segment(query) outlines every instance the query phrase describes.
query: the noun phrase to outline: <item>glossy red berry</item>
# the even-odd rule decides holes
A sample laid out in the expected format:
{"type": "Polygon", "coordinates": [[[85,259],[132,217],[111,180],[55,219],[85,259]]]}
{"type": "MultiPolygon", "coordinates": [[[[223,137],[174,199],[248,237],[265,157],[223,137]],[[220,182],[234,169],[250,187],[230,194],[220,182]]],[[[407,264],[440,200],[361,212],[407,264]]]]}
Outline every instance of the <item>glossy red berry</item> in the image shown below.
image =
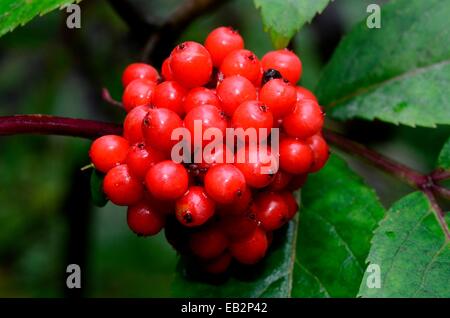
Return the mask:
{"type": "Polygon", "coordinates": [[[223,216],[234,216],[243,215],[249,210],[251,202],[252,202],[252,190],[247,187],[244,191],[241,197],[229,204],[223,204],[217,207],[218,213],[223,216]]]}
{"type": "Polygon", "coordinates": [[[273,192],[259,194],[252,207],[252,212],[255,214],[256,218],[260,223],[262,228],[266,231],[273,231],[283,226],[288,220],[289,213],[288,206],[283,198],[280,194],[273,192]]]}
{"type": "Polygon", "coordinates": [[[199,43],[189,41],[178,45],[171,53],[170,62],[170,67],[173,79],[182,85],[187,88],[191,88],[204,85],[209,81],[212,74],[212,70],[213,66],[211,57],[208,51],[199,43]]]}
{"type": "Polygon", "coordinates": [[[124,107],[127,112],[131,111],[134,108],[140,106],[151,106],[153,94],[156,86],[155,82],[144,79],[136,79],[127,85],[124,91],[122,98],[122,102],[124,107]]]}
{"type": "Polygon", "coordinates": [[[136,204],[143,198],[144,194],[143,188],[142,184],[139,179],[131,174],[127,165],[123,164],[110,169],[105,176],[103,183],[103,189],[106,195],[114,204],[124,206],[128,206],[136,204]]]}
{"type": "Polygon", "coordinates": [[[303,174],[309,171],[312,166],[314,158],[311,149],[307,143],[303,141],[292,138],[280,138],[280,143],[279,147],[280,159],[279,157],[280,166],[283,170],[289,173],[296,174],[303,174]]]}
{"type": "MultiPolygon", "coordinates": [[[[222,136],[225,136],[227,125],[227,121],[222,111],[218,108],[214,106],[210,105],[203,105],[194,108],[185,115],[184,122],[184,127],[191,133],[192,142],[194,142],[195,136],[199,134],[195,130],[195,125],[196,121],[201,123],[202,135],[209,128],[215,128],[219,130],[222,134],[222,136]]],[[[202,140],[204,145],[210,142],[209,140],[202,140]]]]}
{"type": "Polygon", "coordinates": [[[213,90],[203,87],[197,87],[190,90],[189,92],[185,97],[183,105],[184,107],[184,111],[187,113],[194,108],[199,106],[206,105],[211,105],[220,108],[220,102],[216,94],[213,90]]]}
{"type": "Polygon", "coordinates": [[[283,122],[283,127],[285,132],[290,136],[305,139],[319,132],[322,128],[324,120],[322,111],[320,107],[314,100],[309,99],[305,99],[296,103],[295,108],[293,112],[284,117],[283,122]]]}
{"type": "Polygon", "coordinates": [[[155,107],[160,108],[166,108],[172,110],[180,116],[184,116],[184,108],[183,106],[184,98],[187,93],[186,89],[176,82],[172,81],[165,81],[158,85],[155,89],[153,94],[152,103],[155,107]]]}
{"type": "Polygon", "coordinates": [[[252,100],[256,100],[256,88],[249,80],[242,76],[237,75],[225,78],[217,87],[217,95],[222,103],[222,108],[227,115],[231,117],[236,109],[239,105],[246,101],[252,100]]]}
{"type": "Polygon", "coordinates": [[[312,150],[314,159],[313,164],[310,170],[310,172],[316,172],[320,170],[325,164],[327,161],[329,157],[329,149],[328,145],[321,135],[317,134],[307,139],[309,140],[306,141],[312,150]]]}
{"type": "Polygon", "coordinates": [[[228,268],[229,267],[232,260],[230,253],[226,252],[221,255],[213,259],[209,260],[204,263],[203,264],[203,269],[207,272],[211,274],[220,274],[225,272],[228,268]]]}
{"type": "Polygon", "coordinates": [[[245,130],[248,128],[252,128],[256,130],[257,134],[259,134],[259,129],[263,129],[268,137],[273,126],[273,116],[271,112],[266,105],[261,102],[255,101],[246,101],[237,107],[232,117],[231,124],[233,128],[241,128],[245,130]]]}
{"type": "Polygon", "coordinates": [[[164,215],[160,214],[152,205],[147,202],[142,202],[135,205],[129,207],[127,211],[127,222],[130,229],[135,233],[140,236],[150,236],[155,235],[160,232],[163,227],[165,223],[165,219],[164,215]]]}
{"type": "Polygon", "coordinates": [[[267,251],[268,246],[268,242],[266,234],[262,229],[257,228],[252,234],[252,235],[240,241],[232,242],[230,245],[230,250],[232,255],[238,262],[249,265],[255,264],[261,260],[265,255],[267,251]]]}
{"type": "Polygon", "coordinates": [[[219,27],[210,32],[205,41],[205,45],[206,49],[210,52],[211,56],[214,66],[219,67],[222,63],[223,59],[231,52],[235,50],[244,49],[244,41],[238,32],[230,27],[219,27]]]}
{"type": "Polygon", "coordinates": [[[165,59],[162,65],[161,72],[162,72],[162,76],[165,81],[169,81],[173,80],[172,72],[170,68],[170,57],[169,57],[165,59]]]}
{"type": "Polygon", "coordinates": [[[233,202],[241,197],[246,188],[245,177],[238,168],[231,164],[219,164],[210,168],[206,174],[204,180],[205,189],[209,196],[217,202],[221,204],[228,204],[233,202]]]}
{"type": "Polygon", "coordinates": [[[261,63],[264,70],[265,71],[269,69],[274,69],[280,72],[283,77],[293,84],[296,84],[299,80],[301,76],[302,72],[302,64],[300,60],[296,54],[286,48],[281,50],[273,51],[269,52],[262,58],[261,63]]]}
{"type": "Polygon", "coordinates": [[[219,256],[224,252],[228,245],[228,241],[227,238],[221,229],[217,226],[211,226],[196,232],[192,233],[189,243],[191,249],[194,255],[204,259],[210,259],[215,258],[219,256]]]}
{"type": "Polygon", "coordinates": [[[203,187],[197,186],[191,186],[188,190],[184,195],[177,200],[175,208],[176,216],[179,222],[186,226],[190,227],[199,226],[203,224],[210,219],[213,215],[215,210],[215,206],[214,202],[206,193],[203,187]]]}
{"type": "Polygon", "coordinates": [[[151,81],[156,83],[159,79],[159,75],[156,69],[150,65],[143,63],[132,63],[126,67],[123,73],[122,78],[123,87],[125,87],[135,79],[143,79],[151,81]]]}
{"type": "Polygon", "coordinates": [[[316,97],[312,92],[305,88],[300,86],[298,86],[296,87],[297,95],[297,102],[305,99],[309,99],[313,100],[317,102],[317,98],[316,97]]]}
{"type": "Polygon", "coordinates": [[[221,226],[224,232],[231,241],[240,241],[245,239],[251,236],[258,226],[256,219],[254,214],[248,213],[243,214],[245,215],[235,216],[228,216],[221,220],[221,226]]]}
{"type": "Polygon", "coordinates": [[[125,118],[124,123],[124,133],[123,131],[124,136],[131,144],[143,142],[144,138],[142,132],[142,123],[144,118],[150,109],[149,107],[145,106],[139,106],[134,108],[129,112],[125,118]]]}
{"type": "Polygon", "coordinates": [[[146,147],[144,143],[139,143],[132,146],[129,150],[126,160],[126,162],[129,168],[130,172],[141,180],[144,180],[148,170],[155,164],[159,162],[164,160],[164,155],[160,152],[150,147],[146,147]]]}
{"type": "Polygon", "coordinates": [[[293,192],[286,191],[282,191],[284,192],[279,193],[283,198],[288,208],[288,212],[287,214],[288,220],[292,219],[295,215],[297,212],[299,208],[299,206],[296,199],[292,193],[293,192]]]}
{"type": "Polygon", "coordinates": [[[280,169],[279,169],[275,175],[273,179],[273,180],[268,187],[269,190],[274,191],[280,191],[286,188],[292,179],[293,177],[292,175],[280,169]]]}
{"type": "Polygon", "coordinates": [[[145,184],[150,193],[155,197],[161,200],[173,200],[182,196],[188,190],[189,177],[187,172],[183,165],[174,162],[170,160],[164,160],[152,166],[147,173],[145,179],[145,184]]]}
{"type": "Polygon", "coordinates": [[[161,151],[166,154],[171,152],[172,148],[179,140],[171,140],[172,133],[174,130],[183,126],[183,122],[177,114],[171,110],[163,108],[150,109],[144,119],[142,125],[144,140],[147,145],[161,151]]]}
{"type": "Polygon", "coordinates": [[[236,50],[229,53],[223,60],[220,66],[220,70],[225,77],[236,75],[240,75],[246,78],[255,85],[259,85],[258,80],[261,78],[262,70],[260,61],[254,53],[248,50],[244,49],[236,50]]]}
{"type": "Polygon", "coordinates": [[[271,150],[268,146],[264,151],[261,145],[254,144],[241,148],[236,154],[235,161],[235,165],[242,173],[245,177],[246,182],[250,187],[257,188],[262,188],[267,186],[271,183],[278,168],[278,163],[274,154],[272,154],[271,150]]]}
{"type": "Polygon", "coordinates": [[[114,167],[121,164],[125,162],[129,147],[128,141],[122,137],[114,135],[107,135],[100,137],[93,142],[90,148],[89,153],[90,158],[96,169],[100,171],[105,173],[114,167]]]}
{"type": "Polygon", "coordinates": [[[273,79],[266,83],[261,89],[259,95],[260,101],[267,105],[275,118],[282,118],[291,113],[294,109],[296,103],[297,95],[295,88],[290,84],[281,79],[273,79]]]}

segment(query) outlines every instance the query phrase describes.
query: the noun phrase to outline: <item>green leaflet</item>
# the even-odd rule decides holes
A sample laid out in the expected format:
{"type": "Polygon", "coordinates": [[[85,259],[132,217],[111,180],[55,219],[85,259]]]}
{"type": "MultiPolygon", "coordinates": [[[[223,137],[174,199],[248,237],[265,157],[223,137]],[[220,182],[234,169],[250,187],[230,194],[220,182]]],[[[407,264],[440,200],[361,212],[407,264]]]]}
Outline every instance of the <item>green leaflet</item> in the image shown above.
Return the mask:
{"type": "Polygon", "coordinates": [[[449,240],[445,237],[443,229],[437,220],[436,215],[425,194],[418,191],[403,198],[393,205],[375,232],[372,242],[372,247],[367,260],[369,264],[378,264],[381,274],[381,288],[369,288],[367,282],[373,278],[370,273],[366,273],[360,288],[359,295],[363,297],[450,297],[450,247],[449,240]]]}
{"type": "Polygon", "coordinates": [[[257,9],[260,9],[264,26],[266,31],[269,32],[274,46],[278,49],[286,47],[291,39],[301,28],[304,24],[310,22],[315,15],[323,11],[330,1],[331,0],[316,0],[312,1],[308,0],[253,0],[257,9]]]}
{"type": "Polygon", "coordinates": [[[450,124],[450,97],[447,92],[450,81],[450,30],[447,25],[450,14],[450,7],[446,1],[434,0],[427,1],[417,0],[395,0],[381,7],[381,29],[369,29],[364,21],[355,27],[343,40],[323,73],[317,89],[318,98],[332,117],[343,120],[354,118],[360,118],[370,120],[378,119],[389,123],[419,126],[434,127],[438,124],[450,124]]]}

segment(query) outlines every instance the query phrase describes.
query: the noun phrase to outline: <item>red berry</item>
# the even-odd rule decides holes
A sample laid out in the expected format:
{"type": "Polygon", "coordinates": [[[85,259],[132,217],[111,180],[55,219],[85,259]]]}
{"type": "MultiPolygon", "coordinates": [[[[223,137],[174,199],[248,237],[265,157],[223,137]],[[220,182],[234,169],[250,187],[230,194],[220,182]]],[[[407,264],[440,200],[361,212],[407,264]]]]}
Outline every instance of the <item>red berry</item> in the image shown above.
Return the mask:
{"type": "Polygon", "coordinates": [[[152,102],[152,97],[156,86],[155,82],[144,79],[136,79],[127,85],[124,91],[122,99],[123,105],[126,111],[129,112],[134,108],[140,106],[150,106],[152,102]]]}
{"type": "Polygon", "coordinates": [[[103,184],[103,189],[106,195],[114,204],[124,206],[128,205],[133,205],[139,202],[143,197],[144,193],[143,189],[142,184],[136,177],[131,174],[127,165],[123,164],[113,168],[109,170],[104,179],[103,184]]]}
{"type": "Polygon", "coordinates": [[[297,212],[299,208],[299,206],[296,199],[292,193],[288,191],[284,191],[284,192],[279,193],[283,198],[288,208],[288,212],[287,214],[288,220],[292,219],[295,215],[297,212]]]}
{"type": "Polygon", "coordinates": [[[285,132],[290,136],[305,139],[319,132],[323,125],[324,120],[322,111],[319,105],[313,100],[308,99],[304,99],[297,103],[293,112],[284,117],[283,122],[283,127],[285,132]]]}
{"type": "Polygon", "coordinates": [[[163,200],[173,200],[179,198],[187,191],[189,179],[187,171],[181,164],[175,163],[170,160],[165,160],[152,166],[147,173],[145,179],[145,185],[152,195],[157,198],[163,200]]]}
{"type": "Polygon", "coordinates": [[[229,204],[223,204],[219,206],[218,207],[218,213],[223,216],[227,216],[234,215],[232,216],[242,215],[246,213],[249,209],[252,201],[252,191],[247,187],[244,191],[241,197],[229,204]]]}
{"type": "Polygon", "coordinates": [[[162,71],[161,69],[163,79],[167,81],[169,81],[173,80],[173,77],[172,72],[170,68],[170,57],[169,57],[165,59],[162,65],[162,71]]]}
{"type": "Polygon", "coordinates": [[[280,143],[279,147],[280,159],[279,157],[280,167],[285,171],[294,174],[303,174],[309,171],[313,163],[314,158],[311,149],[308,144],[303,141],[297,140],[293,138],[280,138],[280,143]]]}
{"type": "Polygon", "coordinates": [[[178,45],[171,53],[170,62],[170,68],[172,72],[173,79],[182,85],[187,88],[191,88],[204,85],[209,81],[212,74],[212,61],[209,52],[200,43],[189,41],[178,45]]]}
{"type": "Polygon", "coordinates": [[[273,179],[273,180],[269,186],[268,189],[272,191],[280,191],[286,188],[292,179],[292,175],[282,170],[278,170],[273,179]]]}
{"type": "Polygon", "coordinates": [[[144,118],[148,112],[150,108],[146,106],[139,106],[134,108],[129,112],[125,118],[124,123],[124,133],[123,131],[124,136],[131,144],[135,143],[139,143],[143,141],[142,127],[142,123],[144,118]]]}
{"type": "Polygon", "coordinates": [[[223,204],[229,204],[239,199],[243,194],[246,188],[245,177],[238,168],[231,164],[219,164],[210,168],[206,174],[204,180],[205,189],[209,196],[217,202],[223,204]]]}
{"type": "Polygon", "coordinates": [[[159,80],[159,75],[156,69],[150,65],[142,63],[132,63],[126,67],[123,73],[122,78],[123,87],[125,87],[135,79],[143,79],[155,82],[155,83],[159,80]]]}
{"type": "Polygon", "coordinates": [[[176,140],[171,140],[172,132],[177,128],[182,127],[183,123],[179,116],[174,112],[165,108],[150,109],[144,118],[142,126],[145,143],[150,146],[165,153],[170,153],[171,149],[178,141],[176,140]]]}
{"type": "MultiPolygon", "coordinates": [[[[218,108],[214,106],[210,105],[203,105],[194,108],[185,115],[184,122],[184,127],[189,130],[193,143],[196,135],[195,130],[195,121],[201,121],[202,134],[209,128],[216,128],[220,130],[223,136],[225,136],[227,125],[227,121],[222,111],[218,108]]],[[[202,139],[204,145],[211,141],[205,140],[202,139]]]]}
{"type": "Polygon", "coordinates": [[[246,183],[253,188],[262,188],[269,185],[271,183],[278,168],[278,164],[276,159],[270,148],[263,151],[260,147],[262,146],[253,144],[240,149],[237,153],[235,159],[235,164],[245,177],[246,183]]]}
{"type": "Polygon", "coordinates": [[[261,77],[262,70],[260,62],[256,55],[252,52],[248,50],[244,49],[236,50],[231,52],[224,58],[222,63],[220,67],[220,70],[225,77],[236,75],[240,75],[246,78],[254,84],[259,85],[258,81],[261,77]]]}
{"type": "Polygon", "coordinates": [[[294,175],[286,188],[286,190],[292,191],[296,191],[300,189],[306,183],[308,174],[300,174],[298,175],[294,175]]]}
{"type": "Polygon", "coordinates": [[[164,226],[165,222],[165,217],[161,214],[150,204],[146,202],[142,202],[135,205],[129,207],[127,213],[127,222],[130,229],[135,233],[140,236],[148,236],[155,235],[161,231],[164,226]]]}
{"type": "Polygon", "coordinates": [[[222,104],[222,108],[227,115],[231,117],[236,109],[239,105],[246,101],[252,100],[256,100],[256,89],[252,83],[249,80],[242,76],[237,75],[225,78],[217,87],[217,94],[222,104]]]}
{"type": "Polygon", "coordinates": [[[249,213],[245,213],[244,215],[238,216],[229,216],[224,218],[221,222],[221,226],[224,232],[231,241],[240,241],[250,237],[257,228],[257,222],[254,215],[249,213]]]}
{"type": "Polygon", "coordinates": [[[96,169],[102,172],[106,173],[115,166],[119,165],[125,162],[129,147],[129,144],[127,140],[119,136],[113,135],[106,135],[96,139],[92,144],[89,153],[90,158],[96,169]]]}
{"type": "Polygon", "coordinates": [[[274,69],[280,72],[283,77],[293,84],[296,84],[299,80],[301,76],[302,70],[302,64],[300,60],[296,54],[286,49],[281,50],[273,51],[269,52],[262,58],[261,63],[264,70],[265,71],[269,69],[274,69]]]}
{"type": "Polygon", "coordinates": [[[298,86],[296,87],[297,95],[297,102],[298,102],[305,99],[309,99],[313,100],[317,102],[317,98],[316,97],[312,92],[305,88],[300,86],[298,86]]]}
{"type": "Polygon", "coordinates": [[[139,143],[132,146],[129,150],[126,160],[126,162],[129,168],[130,172],[141,180],[144,180],[147,172],[153,165],[163,160],[164,160],[164,155],[158,151],[152,148],[146,147],[144,143],[139,143]]]}
{"type": "Polygon", "coordinates": [[[152,101],[153,105],[159,108],[166,108],[172,110],[180,116],[184,116],[184,111],[183,104],[184,98],[187,92],[186,89],[176,82],[172,81],[165,81],[157,86],[154,91],[152,101]]]}
{"type": "Polygon", "coordinates": [[[328,145],[325,140],[324,140],[320,134],[316,134],[308,139],[307,142],[310,147],[312,150],[314,159],[313,164],[310,170],[310,172],[316,172],[318,171],[324,166],[327,161],[329,157],[329,149],[328,145]]]}
{"type": "Polygon", "coordinates": [[[287,115],[293,111],[295,106],[297,97],[296,90],[293,86],[281,79],[273,79],[266,83],[261,89],[259,95],[260,101],[267,105],[273,114],[274,118],[282,118],[287,115]]]}
{"type": "Polygon", "coordinates": [[[211,56],[214,66],[219,67],[222,63],[223,59],[231,52],[235,50],[244,49],[244,42],[242,38],[238,32],[230,27],[219,27],[210,32],[205,41],[205,45],[206,49],[210,52],[211,56]]]}
{"type": "Polygon", "coordinates": [[[262,227],[265,231],[272,231],[278,229],[284,225],[288,220],[289,211],[288,210],[288,206],[283,198],[280,194],[272,192],[260,194],[253,204],[252,208],[252,212],[255,214],[256,218],[260,223],[262,227]]]}
{"type": "Polygon", "coordinates": [[[228,245],[228,239],[218,226],[211,226],[207,228],[194,233],[192,233],[189,244],[193,254],[201,258],[206,259],[210,259],[215,258],[219,256],[224,252],[228,245]]]}
{"type": "Polygon", "coordinates": [[[176,216],[179,222],[186,226],[190,227],[199,226],[203,224],[212,217],[214,213],[215,207],[214,201],[207,195],[203,187],[197,186],[192,186],[185,194],[176,201],[176,216]]]}
{"type": "Polygon", "coordinates": [[[233,242],[230,245],[230,250],[232,255],[235,259],[241,263],[245,264],[250,265],[254,264],[258,262],[265,256],[268,246],[268,242],[266,234],[263,230],[257,228],[251,236],[241,241],[233,242]]]}
{"type": "Polygon", "coordinates": [[[184,103],[184,110],[186,113],[198,106],[207,105],[212,105],[220,108],[220,102],[215,92],[210,89],[203,87],[197,87],[190,90],[189,93],[185,96],[184,103]]]}
{"type": "Polygon", "coordinates": [[[269,109],[263,103],[256,101],[246,101],[237,107],[232,117],[231,123],[233,128],[242,128],[245,130],[248,128],[255,128],[258,134],[260,129],[265,129],[267,136],[270,134],[270,130],[273,126],[273,116],[269,109]]]}
{"type": "Polygon", "coordinates": [[[228,268],[230,264],[232,259],[231,255],[227,252],[226,252],[221,255],[213,259],[206,261],[203,265],[203,269],[207,272],[213,274],[219,274],[225,272],[228,268]]]}

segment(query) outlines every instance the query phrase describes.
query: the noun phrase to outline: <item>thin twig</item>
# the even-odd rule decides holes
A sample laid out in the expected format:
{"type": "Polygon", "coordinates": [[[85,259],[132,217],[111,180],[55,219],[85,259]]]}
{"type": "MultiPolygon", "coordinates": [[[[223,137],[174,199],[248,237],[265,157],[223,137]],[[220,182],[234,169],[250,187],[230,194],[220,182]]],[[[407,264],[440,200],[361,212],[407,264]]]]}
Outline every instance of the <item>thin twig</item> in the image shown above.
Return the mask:
{"type": "Polygon", "coordinates": [[[102,98],[103,100],[111,105],[118,107],[123,109],[124,108],[122,103],[118,101],[111,97],[111,95],[108,89],[106,88],[102,88],[102,98]]]}
{"type": "Polygon", "coordinates": [[[83,119],[78,119],[45,115],[36,114],[32,115],[0,116],[0,136],[23,134],[47,134],[79,137],[91,139],[96,138],[103,135],[112,134],[120,135],[122,132],[122,126],[115,124],[83,119]]]}
{"type": "Polygon", "coordinates": [[[432,174],[433,180],[437,181],[441,181],[445,180],[450,179],[450,171],[448,170],[441,169],[439,168],[432,172],[432,174]]]}

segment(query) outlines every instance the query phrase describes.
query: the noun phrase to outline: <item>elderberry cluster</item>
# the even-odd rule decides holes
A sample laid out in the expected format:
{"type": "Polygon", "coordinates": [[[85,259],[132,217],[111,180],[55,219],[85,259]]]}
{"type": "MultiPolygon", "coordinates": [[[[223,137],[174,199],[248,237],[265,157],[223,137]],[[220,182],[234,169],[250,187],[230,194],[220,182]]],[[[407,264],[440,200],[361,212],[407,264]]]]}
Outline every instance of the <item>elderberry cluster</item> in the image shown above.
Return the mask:
{"type": "Polygon", "coordinates": [[[208,35],[203,45],[190,41],[177,45],[163,64],[160,76],[157,70],[149,65],[141,63],[130,64],[123,73],[122,81],[125,88],[122,101],[127,114],[125,119],[123,136],[109,135],[101,137],[93,142],[89,155],[96,169],[104,173],[103,188],[105,194],[115,205],[128,206],[127,221],[131,230],[141,236],[155,235],[164,228],[167,239],[178,251],[194,256],[205,271],[212,273],[223,273],[233,260],[245,264],[255,264],[264,257],[271,242],[272,233],[293,218],[299,208],[293,193],[305,183],[308,173],[316,172],[323,167],[329,156],[328,146],[321,134],[324,118],[322,110],[313,94],[305,88],[296,85],[302,74],[302,65],[299,57],[287,49],[268,52],[261,60],[251,51],[244,49],[244,42],[239,33],[229,27],[219,27],[208,35]],[[196,151],[200,151],[201,162],[178,162],[173,159],[173,149],[179,140],[172,139],[174,130],[182,128],[194,136],[199,122],[203,132],[212,127],[224,137],[228,128],[254,129],[258,133],[265,128],[269,135],[274,128],[279,130],[275,152],[273,133],[268,138],[268,151],[263,155],[257,147],[250,147],[245,138],[231,147],[224,142],[210,152],[202,152],[209,142],[203,135],[199,146],[192,148],[191,159],[196,151]],[[265,172],[263,168],[274,162],[267,156],[277,162],[276,168],[265,172]],[[234,158],[231,163],[225,158],[234,158]],[[235,158],[246,158],[242,162],[235,158]]]}

